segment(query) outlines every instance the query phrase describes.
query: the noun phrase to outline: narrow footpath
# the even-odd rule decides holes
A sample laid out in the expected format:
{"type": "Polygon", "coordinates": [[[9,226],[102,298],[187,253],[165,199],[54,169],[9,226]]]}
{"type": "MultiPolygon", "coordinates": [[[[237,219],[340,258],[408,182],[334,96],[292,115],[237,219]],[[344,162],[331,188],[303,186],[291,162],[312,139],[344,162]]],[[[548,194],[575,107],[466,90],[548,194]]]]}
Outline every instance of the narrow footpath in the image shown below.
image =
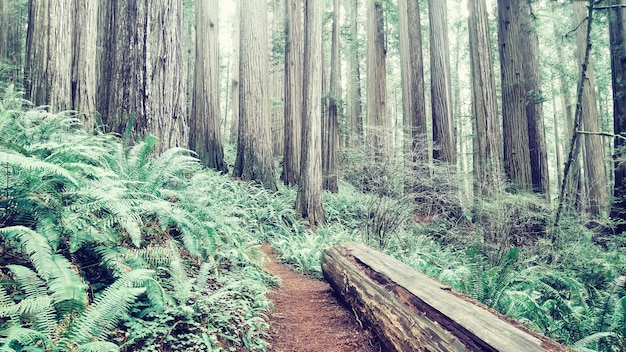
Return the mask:
{"type": "Polygon", "coordinates": [[[380,348],[369,331],[363,329],[353,313],[341,305],[336,299],[329,285],[325,282],[309,278],[297,273],[285,266],[278,263],[275,253],[270,246],[266,244],[261,249],[267,256],[265,268],[281,279],[281,284],[269,294],[269,298],[274,302],[275,309],[269,313],[271,352],[379,352],[380,348]]]}

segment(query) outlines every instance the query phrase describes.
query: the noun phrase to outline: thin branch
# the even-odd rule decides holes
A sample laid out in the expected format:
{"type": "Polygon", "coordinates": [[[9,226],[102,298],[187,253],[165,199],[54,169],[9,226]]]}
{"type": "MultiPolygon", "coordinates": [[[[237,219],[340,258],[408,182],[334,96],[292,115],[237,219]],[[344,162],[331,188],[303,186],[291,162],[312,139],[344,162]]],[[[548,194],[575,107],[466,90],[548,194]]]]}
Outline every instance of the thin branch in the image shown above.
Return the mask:
{"type": "Polygon", "coordinates": [[[614,138],[623,139],[621,140],[626,140],[626,136],[620,134],[616,134],[605,132],[600,132],[580,131],[576,131],[577,134],[590,135],[596,135],[614,138]]]}
{"type": "MultiPolygon", "coordinates": [[[[565,193],[568,182],[568,176],[574,159],[578,156],[579,148],[575,148],[579,136],[578,129],[582,115],[582,103],[583,89],[585,82],[587,79],[587,68],[589,64],[589,60],[591,48],[591,33],[593,20],[594,1],[590,0],[588,8],[587,25],[587,42],[584,59],[581,68],[581,74],[579,84],[577,88],[577,100],[575,113],[574,126],[570,144],[570,148],[567,161],[565,165],[564,173],[559,198],[559,203],[555,217],[554,225],[555,231],[558,226],[561,218],[565,197],[565,193]]],[[[555,238],[553,238],[554,243],[555,238]]]]}

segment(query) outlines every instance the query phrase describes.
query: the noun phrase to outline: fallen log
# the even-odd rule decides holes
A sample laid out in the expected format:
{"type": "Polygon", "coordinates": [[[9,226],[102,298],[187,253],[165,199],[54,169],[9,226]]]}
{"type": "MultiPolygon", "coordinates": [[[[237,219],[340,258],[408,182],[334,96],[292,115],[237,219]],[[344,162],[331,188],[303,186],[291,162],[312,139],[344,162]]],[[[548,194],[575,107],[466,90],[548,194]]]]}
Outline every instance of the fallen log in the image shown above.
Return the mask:
{"type": "Polygon", "coordinates": [[[325,250],[322,259],[323,274],[332,287],[353,310],[360,322],[365,323],[377,336],[387,351],[477,351],[526,352],[539,351],[562,352],[571,351],[552,340],[531,332],[489,311],[470,299],[452,291],[450,287],[438,282],[385,254],[362,244],[348,243],[325,250]]]}

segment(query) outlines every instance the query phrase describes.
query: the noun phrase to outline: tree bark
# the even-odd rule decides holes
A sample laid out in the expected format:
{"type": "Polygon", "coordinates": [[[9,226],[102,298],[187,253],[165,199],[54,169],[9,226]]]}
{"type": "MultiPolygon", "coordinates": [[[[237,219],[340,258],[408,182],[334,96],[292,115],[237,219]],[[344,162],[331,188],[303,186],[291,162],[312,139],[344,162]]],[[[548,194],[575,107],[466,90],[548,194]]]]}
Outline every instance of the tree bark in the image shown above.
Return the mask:
{"type": "Polygon", "coordinates": [[[284,0],[273,0],[272,13],[272,25],[271,27],[273,48],[272,46],[270,56],[271,93],[271,112],[272,118],[271,122],[273,150],[276,157],[282,156],[284,149],[284,91],[284,54],[281,53],[280,40],[277,38],[282,38],[285,32],[284,5],[284,0]]]}
{"type": "Polygon", "coordinates": [[[303,58],[302,31],[302,0],[285,0],[285,17],[286,21],[285,26],[285,67],[284,94],[285,98],[284,109],[284,148],[283,171],[282,177],[283,181],[286,185],[293,185],[297,184],[300,176],[302,107],[303,102],[302,83],[303,76],[302,72],[303,58]]]}
{"type": "Polygon", "coordinates": [[[523,62],[525,90],[526,90],[526,111],[528,126],[529,147],[533,188],[536,193],[543,194],[548,202],[550,201],[550,188],[548,164],[543,111],[542,107],[544,99],[541,86],[538,48],[539,44],[534,22],[534,14],[531,7],[530,0],[520,2],[522,14],[521,28],[523,37],[528,39],[521,41],[523,62]]]}
{"type": "Polygon", "coordinates": [[[305,0],[305,31],[303,84],[303,92],[304,100],[302,120],[302,140],[301,173],[296,202],[296,211],[314,227],[324,222],[324,211],[322,205],[322,180],[321,157],[321,120],[322,80],[322,21],[323,3],[317,0],[305,0]]]}
{"type": "MultiPolygon", "coordinates": [[[[615,134],[626,134],[626,0],[611,0],[609,4],[615,6],[608,10],[610,42],[613,102],[613,125],[615,134]]],[[[617,137],[614,141],[614,179],[613,204],[611,210],[611,217],[615,219],[626,219],[626,163],[624,163],[624,158],[626,154],[626,141],[617,137]]],[[[616,232],[619,233],[626,231],[626,222],[617,222],[616,232]]]]}
{"type": "Polygon", "coordinates": [[[447,0],[440,0],[438,1],[429,1],[430,38],[431,50],[431,90],[433,134],[433,141],[435,145],[433,152],[433,157],[438,160],[454,164],[456,163],[456,151],[453,120],[451,106],[451,84],[449,46],[447,22],[447,0]]]}
{"type": "Polygon", "coordinates": [[[277,190],[274,172],[270,121],[271,117],[269,103],[269,65],[268,61],[269,53],[267,33],[267,6],[264,1],[250,0],[241,0],[240,7],[240,45],[239,120],[237,152],[233,175],[247,181],[255,181],[272,191],[277,190]]]}
{"type": "MultiPolygon", "coordinates": [[[[606,174],[602,141],[602,137],[598,135],[585,135],[581,137],[584,144],[584,152],[583,157],[584,163],[585,185],[588,202],[587,212],[593,217],[597,218],[608,210],[608,182],[606,174]]],[[[586,71],[586,79],[583,84],[582,101],[582,114],[581,125],[579,129],[590,132],[600,132],[599,116],[596,96],[595,91],[596,85],[591,58],[586,71]]],[[[583,65],[586,47],[588,43],[586,20],[588,1],[573,1],[575,23],[581,23],[584,25],[579,26],[576,32],[577,49],[579,64],[583,65]]]]}
{"type": "Polygon", "coordinates": [[[522,12],[520,2],[525,0],[498,0],[498,39],[500,58],[502,82],[502,102],[504,153],[504,169],[507,176],[517,189],[524,190],[532,190],[532,175],[530,163],[528,128],[528,121],[526,113],[526,91],[524,83],[523,53],[520,44],[522,40],[521,33],[522,12]]]}
{"type": "Polygon", "coordinates": [[[427,131],[427,125],[422,47],[419,1],[399,0],[398,4],[400,33],[400,49],[403,119],[406,143],[405,147],[408,154],[413,156],[414,160],[427,161],[429,152],[426,147],[427,131]]]}
{"type": "Polygon", "coordinates": [[[10,21],[9,16],[9,4],[8,0],[0,0],[0,63],[2,63],[9,58],[8,53],[8,44],[9,32],[10,28],[9,25],[10,21]]]}
{"type": "Polygon", "coordinates": [[[388,151],[387,138],[388,131],[387,104],[386,65],[385,61],[386,55],[384,34],[383,3],[379,0],[367,0],[368,5],[367,50],[367,105],[368,131],[366,130],[368,146],[370,150],[370,155],[375,165],[382,165],[386,159],[388,151]]]}
{"type": "Polygon", "coordinates": [[[181,0],[168,1],[162,0],[149,2],[136,0],[111,2],[107,11],[111,19],[111,31],[108,35],[107,54],[111,56],[104,61],[104,83],[108,82],[107,94],[99,109],[109,130],[122,134],[128,143],[140,142],[146,135],[153,135],[159,140],[154,152],[159,153],[171,147],[188,147],[188,132],[185,103],[185,83],[182,52],[182,20],[183,12],[181,0]]]}
{"type": "Polygon", "coordinates": [[[94,130],[97,126],[95,116],[96,111],[97,83],[97,70],[96,66],[97,50],[97,30],[98,2],[94,1],[74,0],[75,15],[73,19],[74,21],[74,27],[72,73],[72,108],[77,111],[82,118],[83,124],[83,128],[88,131],[94,130]]]}
{"type": "Polygon", "coordinates": [[[24,82],[26,98],[36,105],[50,105],[52,112],[64,111],[72,108],[71,100],[72,62],[73,27],[72,25],[73,0],[31,0],[29,6],[29,18],[27,36],[27,54],[26,73],[24,82]]]}
{"type": "Polygon", "coordinates": [[[240,0],[234,0],[236,3],[236,9],[233,24],[233,42],[232,65],[231,92],[231,106],[232,114],[230,122],[230,128],[229,139],[231,143],[236,143],[238,134],[239,112],[239,79],[240,45],[240,9],[240,0]]]}
{"type": "Polygon", "coordinates": [[[333,0],[333,7],[334,17],[332,26],[330,84],[330,95],[328,101],[328,113],[326,121],[326,131],[323,143],[327,146],[323,148],[326,152],[322,159],[323,177],[323,188],[334,193],[338,193],[338,159],[339,137],[339,120],[341,92],[340,85],[340,54],[339,45],[340,11],[339,0],[333,0]]]}
{"type": "Polygon", "coordinates": [[[390,256],[361,244],[347,243],[324,251],[321,262],[323,274],[332,287],[338,294],[368,326],[378,336],[386,351],[537,351],[568,352],[569,350],[554,341],[530,332],[492,313],[477,303],[455,292],[448,287],[418,272],[390,256]]]}
{"type": "Polygon", "coordinates": [[[224,160],[224,155],[221,137],[220,92],[219,61],[219,43],[218,0],[196,0],[195,4],[196,28],[195,73],[194,90],[190,120],[189,147],[197,152],[201,161],[210,168],[223,172],[228,172],[224,160]]]}
{"type": "Polygon", "coordinates": [[[498,116],[496,97],[495,82],[493,75],[490,38],[485,0],[469,0],[469,18],[468,16],[472,91],[472,112],[474,119],[474,143],[476,147],[474,151],[474,187],[476,194],[485,196],[502,189],[501,175],[502,171],[502,159],[500,129],[500,122],[498,116]]]}

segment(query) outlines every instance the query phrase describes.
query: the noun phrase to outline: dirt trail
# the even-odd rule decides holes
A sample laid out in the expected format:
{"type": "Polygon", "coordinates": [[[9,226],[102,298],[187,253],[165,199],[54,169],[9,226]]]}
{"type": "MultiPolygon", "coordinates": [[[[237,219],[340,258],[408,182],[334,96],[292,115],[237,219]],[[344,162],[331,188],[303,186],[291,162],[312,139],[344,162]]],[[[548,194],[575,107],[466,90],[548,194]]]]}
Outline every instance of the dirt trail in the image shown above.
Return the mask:
{"type": "Polygon", "coordinates": [[[269,245],[264,245],[261,249],[268,257],[264,267],[282,280],[279,288],[272,290],[268,297],[275,303],[275,308],[269,315],[271,352],[378,352],[379,348],[369,331],[363,330],[353,314],[337,302],[329,285],[325,282],[304,277],[278,262],[275,253],[269,245]]]}

